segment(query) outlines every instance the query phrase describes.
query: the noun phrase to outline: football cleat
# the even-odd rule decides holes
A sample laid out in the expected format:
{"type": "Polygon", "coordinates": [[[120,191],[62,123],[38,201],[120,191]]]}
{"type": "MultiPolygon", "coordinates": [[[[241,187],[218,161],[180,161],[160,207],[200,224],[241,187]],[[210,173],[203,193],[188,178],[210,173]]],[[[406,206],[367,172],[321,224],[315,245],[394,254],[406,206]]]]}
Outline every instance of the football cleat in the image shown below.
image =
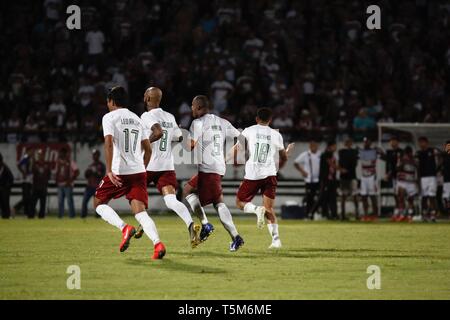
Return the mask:
{"type": "Polygon", "coordinates": [[[277,240],[273,240],[271,244],[268,248],[271,249],[280,249],[282,246],[281,242],[278,238],[277,240]]]}
{"type": "Polygon", "coordinates": [[[139,225],[136,232],[134,236],[136,239],[140,239],[143,235],[144,234],[144,230],[142,226],[143,225],[139,225]]]}
{"type": "Polygon", "coordinates": [[[189,227],[189,231],[191,247],[194,248],[196,248],[201,242],[200,237],[200,233],[201,229],[200,225],[196,224],[193,223],[195,222],[192,222],[189,227]]]}
{"type": "Polygon", "coordinates": [[[214,227],[211,223],[207,223],[203,225],[202,226],[200,233],[200,241],[203,242],[207,240],[210,235],[214,232],[214,227]]]}
{"type": "Polygon", "coordinates": [[[129,225],[126,225],[122,230],[122,241],[119,248],[120,250],[120,252],[124,252],[129,247],[130,239],[135,235],[136,231],[136,230],[133,226],[129,225]]]}
{"type": "Polygon", "coordinates": [[[238,234],[230,244],[230,246],[229,250],[232,252],[234,252],[238,250],[238,249],[244,245],[244,241],[242,237],[239,235],[238,234]]]}
{"type": "Polygon", "coordinates": [[[162,259],[165,255],[166,253],[166,249],[163,243],[161,241],[154,246],[154,253],[152,257],[153,261],[154,260],[162,259]]]}
{"type": "Polygon", "coordinates": [[[257,218],[257,227],[258,229],[262,229],[265,223],[265,207],[263,206],[258,206],[255,211],[257,218]]]}

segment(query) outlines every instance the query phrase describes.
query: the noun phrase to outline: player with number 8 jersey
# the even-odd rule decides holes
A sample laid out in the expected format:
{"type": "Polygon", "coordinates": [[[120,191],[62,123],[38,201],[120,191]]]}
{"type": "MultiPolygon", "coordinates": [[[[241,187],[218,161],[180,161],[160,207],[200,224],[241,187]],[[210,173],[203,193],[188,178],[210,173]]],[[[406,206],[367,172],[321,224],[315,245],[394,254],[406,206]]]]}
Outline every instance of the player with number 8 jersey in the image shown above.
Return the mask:
{"type": "MultiPolygon", "coordinates": [[[[162,91],[156,87],[149,87],[144,94],[144,102],[148,111],[143,113],[141,117],[142,122],[145,129],[149,135],[149,139],[152,145],[152,153],[150,161],[147,167],[147,184],[153,183],[157,188],[164,200],[167,207],[175,212],[186,224],[190,239],[191,247],[194,248],[200,243],[199,232],[200,234],[200,226],[194,223],[187,207],[176,198],[176,192],[178,185],[174,168],[174,161],[172,151],[172,142],[182,142],[182,133],[176,122],[175,117],[170,113],[165,111],[159,106],[162,98],[162,91]]],[[[135,237],[140,238],[143,232],[141,225],[135,237]]]]}

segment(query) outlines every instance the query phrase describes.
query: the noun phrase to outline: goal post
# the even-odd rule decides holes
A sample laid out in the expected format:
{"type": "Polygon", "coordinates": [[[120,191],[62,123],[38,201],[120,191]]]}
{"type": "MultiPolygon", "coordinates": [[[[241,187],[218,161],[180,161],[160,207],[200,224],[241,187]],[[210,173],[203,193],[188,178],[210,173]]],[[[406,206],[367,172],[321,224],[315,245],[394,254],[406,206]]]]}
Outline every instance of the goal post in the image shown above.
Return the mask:
{"type": "MultiPolygon", "coordinates": [[[[376,125],[378,125],[378,147],[384,150],[383,145],[389,140],[390,136],[394,135],[398,137],[400,142],[403,144],[405,143],[411,145],[413,149],[417,149],[417,142],[418,138],[423,136],[428,138],[431,146],[442,150],[447,140],[450,140],[450,123],[385,123],[381,122],[376,125]]],[[[379,187],[378,201],[379,215],[381,215],[382,196],[381,189],[381,179],[378,177],[378,189],[379,187]]]]}

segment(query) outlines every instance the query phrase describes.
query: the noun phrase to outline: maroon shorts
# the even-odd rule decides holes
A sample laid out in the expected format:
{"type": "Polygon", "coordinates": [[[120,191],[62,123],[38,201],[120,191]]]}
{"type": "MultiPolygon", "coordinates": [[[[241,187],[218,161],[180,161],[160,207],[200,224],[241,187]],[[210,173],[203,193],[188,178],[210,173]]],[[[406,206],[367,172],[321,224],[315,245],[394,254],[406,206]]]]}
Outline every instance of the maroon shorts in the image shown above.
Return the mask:
{"type": "Polygon", "coordinates": [[[148,208],[148,199],[146,179],[146,173],[145,172],[141,173],[126,175],[118,175],[122,180],[122,187],[116,187],[111,181],[108,176],[105,176],[98,186],[96,190],[95,197],[99,199],[102,203],[106,203],[112,199],[116,199],[125,196],[131,203],[131,200],[138,200],[144,203],[146,208],[148,208]]]}
{"type": "Polygon", "coordinates": [[[197,174],[193,176],[192,176],[188,182],[186,183],[188,184],[193,188],[196,190],[197,189],[198,181],[198,174],[197,174]]]}
{"type": "Polygon", "coordinates": [[[221,184],[222,176],[218,174],[214,173],[209,173],[199,172],[198,175],[193,176],[187,183],[195,189],[196,188],[199,199],[201,205],[205,206],[209,204],[214,204],[218,203],[222,194],[222,188],[221,184]]]}
{"type": "Polygon", "coordinates": [[[277,176],[269,176],[264,179],[258,180],[251,180],[245,179],[241,184],[237,193],[237,197],[240,201],[245,202],[250,202],[259,192],[268,198],[275,199],[276,190],[277,186],[277,176]]]}
{"type": "Polygon", "coordinates": [[[171,170],[167,171],[147,171],[147,183],[148,185],[152,183],[156,186],[159,192],[162,193],[162,188],[166,186],[173,186],[175,190],[176,189],[178,188],[178,183],[176,178],[176,174],[174,170],[171,170]]]}

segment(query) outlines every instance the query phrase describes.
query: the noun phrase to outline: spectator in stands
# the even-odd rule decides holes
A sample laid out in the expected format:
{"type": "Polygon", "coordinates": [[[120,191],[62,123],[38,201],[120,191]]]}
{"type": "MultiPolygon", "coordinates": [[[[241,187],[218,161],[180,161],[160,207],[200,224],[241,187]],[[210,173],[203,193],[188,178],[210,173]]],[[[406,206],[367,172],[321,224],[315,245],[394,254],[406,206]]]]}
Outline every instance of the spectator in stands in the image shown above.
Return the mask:
{"type": "MultiPolygon", "coordinates": [[[[82,208],[81,217],[83,218],[87,217],[88,210],[87,208],[89,200],[94,196],[97,187],[102,180],[103,177],[105,176],[106,168],[104,163],[100,161],[100,151],[96,150],[93,150],[92,155],[93,161],[90,165],[85,172],[85,178],[87,179],[87,183],[83,198],[82,204],[82,208]]],[[[100,217],[97,214],[96,217],[100,217]]]]}
{"type": "Polygon", "coordinates": [[[211,85],[211,94],[213,102],[214,111],[219,114],[223,111],[228,107],[228,101],[230,98],[233,91],[233,86],[230,82],[226,80],[223,72],[219,72],[216,82],[215,80],[211,85]]]}
{"type": "Polygon", "coordinates": [[[58,128],[62,127],[64,123],[67,110],[66,106],[64,103],[60,92],[55,92],[54,95],[53,102],[49,105],[48,110],[48,115],[52,120],[53,118],[52,124],[58,128]]]}
{"type": "Polygon", "coordinates": [[[341,203],[341,220],[347,220],[346,214],[346,210],[345,205],[348,197],[353,197],[353,199],[355,210],[355,216],[356,220],[359,220],[359,210],[357,189],[356,168],[358,164],[358,150],[353,147],[353,140],[349,137],[344,141],[345,148],[340,149],[338,153],[339,164],[340,172],[340,181],[341,203]]]}
{"type": "Polygon", "coordinates": [[[309,218],[313,220],[315,212],[311,209],[317,209],[317,206],[315,206],[315,200],[320,190],[319,178],[320,172],[320,153],[318,149],[318,144],[315,140],[311,140],[309,144],[309,150],[305,151],[298,156],[294,161],[294,165],[296,169],[300,172],[305,182],[306,190],[306,195],[304,201],[306,204],[306,212],[309,218]]]}
{"type": "Polygon", "coordinates": [[[353,127],[354,131],[357,135],[357,138],[360,139],[365,136],[367,135],[367,133],[376,128],[376,123],[374,119],[370,116],[368,115],[367,110],[366,108],[361,108],[358,114],[359,115],[355,117],[353,121],[353,127]]]}
{"type": "Polygon", "coordinates": [[[1,215],[3,219],[9,219],[11,215],[10,200],[11,189],[14,181],[13,175],[11,171],[8,167],[3,161],[3,156],[0,152],[0,205],[1,215]]]}
{"type": "Polygon", "coordinates": [[[33,163],[32,169],[33,175],[33,185],[32,189],[33,205],[33,212],[32,217],[35,218],[36,207],[39,200],[40,207],[38,216],[40,219],[45,218],[46,210],[46,205],[48,190],[48,186],[49,180],[51,176],[51,168],[49,163],[45,159],[45,153],[40,148],[37,152],[37,159],[33,163]]]}
{"type": "Polygon", "coordinates": [[[34,160],[34,151],[30,148],[28,148],[23,156],[18,163],[18,168],[21,174],[22,182],[22,200],[17,204],[15,206],[16,211],[23,207],[25,215],[29,218],[33,218],[33,206],[32,189],[33,175],[32,168],[34,160]]]}
{"type": "Polygon", "coordinates": [[[69,217],[74,219],[75,215],[75,211],[73,199],[73,184],[75,180],[79,174],[79,170],[75,162],[70,159],[69,153],[67,149],[64,148],[59,151],[59,156],[56,162],[56,167],[55,178],[57,186],[58,192],[58,209],[59,218],[63,218],[64,214],[64,210],[65,198],[67,198],[68,205],[69,209],[69,217]]]}
{"type": "Polygon", "coordinates": [[[337,209],[337,182],[336,175],[338,168],[338,164],[336,158],[334,154],[337,148],[336,141],[329,141],[327,144],[326,151],[322,153],[320,160],[320,191],[319,202],[318,202],[322,209],[322,214],[327,218],[333,220],[338,220],[337,209]]]}

